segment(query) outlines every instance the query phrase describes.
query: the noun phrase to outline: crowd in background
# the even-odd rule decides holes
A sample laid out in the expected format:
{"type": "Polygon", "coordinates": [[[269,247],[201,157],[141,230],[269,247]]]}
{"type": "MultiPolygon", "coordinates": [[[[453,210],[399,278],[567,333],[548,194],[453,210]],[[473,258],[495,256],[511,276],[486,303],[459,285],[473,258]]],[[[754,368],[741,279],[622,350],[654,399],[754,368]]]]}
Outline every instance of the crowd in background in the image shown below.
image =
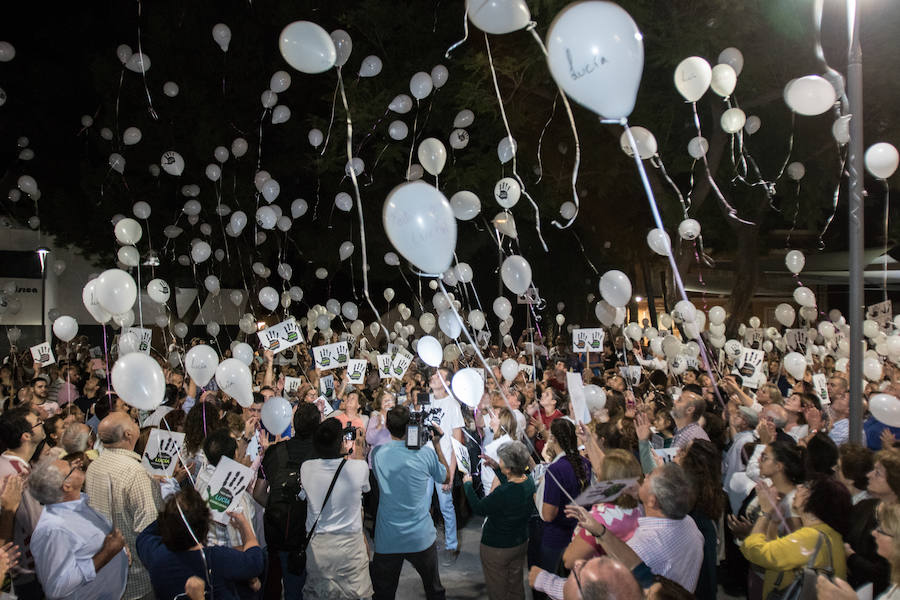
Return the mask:
{"type": "MultiPolygon", "coordinates": [[[[475,409],[458,402],[449,387],[454,372],[465,365],[480,366],[479,359],[467,353],[435,370],[415,359],[401,380],[383,378],[371,364],[363,384],[351,385],[345,370],[316,370],[310,349],[324,339],[296,347],[296,364],[277,364],[277,354],[259,351],[250,365],[255,385],[253,402],[245,408],[211,384],[199,389],[177,362],[165,361],[166,390],[162,404],[153,412],[137,411],[117,397],[107,378],[107,356],[92,357],[86,337],[56,347],[59,362],[44,368],[13,352],[0,367],[0,442],[4,451],[0,459],[0,568],[6,589],[22,600],[74,598],[255,598],[394,598],[404,560],[419,572],[426,598],[445,598],[439,570],[453,565],[460,553],[459,531],[472,518],[481,522],[480,559],[488,598],[524,598],[529,585],[535,598],[715,598],[720,590],[754,599],[772,598],[796,582],[806,566],[822,574],[815,583],[821,598],[857,598],[854,589],[871,583],[876,597],[900,598],[900,457],[895,430],[866,415],[863,445],[849,442],[849,382],[830,357],[814,358],[803,379],[787,375],[776,352],[767,355],[765,383],[752,390],[727,360],[674,374],[664,358],[637,344],[632,349],[614,329],[601,353],[577,354],[563,337],[550,347],[523,339],[511,347],[486,346],[485,395],[475,409]],[[234,497],[226,523],[212,518],[210,481],[224,457],[250,467],[254,479],[226,491],[234,497]],[[185,433],[173,477],[151,476],[141,463],[152,429],[185,433]],[[603,389],[606,402],[589,402],[590,421],[576,414],[566,379],[570,372],[603,389]],[[266,431],[260,415],[267,398],[285,396],[294,408],[288,431],[266,431]],[[609,480],[625,481],[624,493],[600,502],[574,500],[609,480]],[[430,439],[421,450],[409,442],[408,426],[425,411],[430,439]],[[499,365],[508,357],[536,369],[507,380],[499,365]],[[827,376],[827,395],[816,392],[811,375],[827,376]],[[321,377],[335,375],[334,392],[320,388],[321,377]],[[300,387],[285,391],[286,378],[301,377],[300,387]],[[639,379],[619,368],[641,366],[639,379]]],[[[900,372],[886,362],[882,381],[867,384],[865,396],[884,391],[900,396],[900,372]]]]}

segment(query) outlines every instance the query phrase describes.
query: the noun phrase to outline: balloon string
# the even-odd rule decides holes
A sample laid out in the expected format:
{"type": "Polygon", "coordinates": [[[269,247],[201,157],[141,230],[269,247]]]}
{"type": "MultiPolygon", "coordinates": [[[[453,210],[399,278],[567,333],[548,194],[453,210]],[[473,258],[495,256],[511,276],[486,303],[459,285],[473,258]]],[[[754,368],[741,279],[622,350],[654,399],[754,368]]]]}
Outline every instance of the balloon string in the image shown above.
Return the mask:
{"type": "MultiPolygon", "coordinates": [[[[736,221],[746,225],[754,225],[756,224],[739,218],[736,209],[731,206],[725,198],[715,181],[710,169],[706,154],[707,153],[703,153],[702,158],[707,176],[710,185],[716,194],[721,204],[725,207],[728,217],[736,221]]],[[[702,137],[699,116],[697,110],[696,102],[691,102],[695,124],[699,137],[702,137]]],[[[640,161],[639,155],[635,154],[636,159],[640,161]]],[[[630,130],[626,123],[626,132],[630,130]]]]}
{"type": "Polygon", "coordinates": [[[659,169],[664,178],[674,191],[682,207],[683,215],[684,220],[688,218],[688,211],[689,205],[685,200],[679,188],[671,178],[665,168],[662,158],[658,153],[650,159],[651,164],[655,167],[659,169]]]}
{"type": "Polygon", "coordinates": [[[369,182],[365,184],[365,188],[374,183],[374,177],[375,169],[380,160],[385,152],[389,148],[390,144],[385,144],[384,146],[377,156],[369,172],[369,182]]]}
{"type": "Polygon", "coordinates": [[[795,231],[800,207],[800,183],[798,180],[797,184],[795,197],[796,204],[791,226],[787,235],[785,243],[787,249],[791,249],[791,240],[793,232],[795,231]]]}
{"type": "Polygon", "coordinates": [[[121,94],[123,86],[126,69],[124,63],[120,73],[120,78],[116,96],[115,113],[115,138],[113,142],[114,146],[117,150],[120,149],[120,141],[121,139],[119,123],[119,110],[121,94]]]}
{"type": "MultiPolygon", "coordinates": [[[[664,230],[662,219],[648,178],[642,161],[640,157],[636,141],[626,119],[622,119],[621,124],[624,128],[632,151],[633,157],[637,165],[641,180],[645,190],[653,218],[657,228],[664,230]]],[[[689,301],[687,295],[680,272],[671,249],[670,244],[666,256],[673,273],[673,278],[679,294],[683,300],[689,301]]],[[[716,381],[710,368],[710,361],[702,337],[697,340],[702,354],[706,369],[711,381],[716,381]]],[[[718,399],[722,406],[727,406],[716,385],[714,390],[718,399]]],[[[695,110],[696,116],[696,103],[693,103],[695,110]]]]}
{"type": "MultiPolygon", "coordinates": [[[[175,503],[183,522],[185,525],[191,537],[200,548],[199,549],[203,565],[204,565],[204,575],[207,582],[207,586],[209,594],[209,600],[213,600],[213,587],[210,575],[210,570],[207,562],[207,558],[204,550],[205,544],[200,542],[190,525],[179,503],[176,498],[175,503]]],[[[197,491],[202,493],[202,489],[197,491]]],[[[192,484],[194,483],[192,478],[192,484]]]]}
{"type": "Polygon", "coordinates": [[[880,179],[884,187],[885,194],[884,205],[883,236],[884,248],[882,259],[883,263],[883,286],[884,302],[888,300],[887,286],[888,242],[890,210],[890,205],[889,186],[886,179],[880,179]]]}
{"type": "MultiPolygon", "coordinates": [[[[372,300],[369,292],[367,246],[364,216],[360,190],[355,169],[351,168],[349,172],[355,195],[360,225],[360,238],[362,259],[363,293],[366,300],[372,310],[377,321],[385,332],[385,337],[389,338],[390,334],[372,300]]],[[[352,120],[342,78],[338,68],[338,86],[346,116],[347,133],[346,152],[348,162],[352,162],[352,143],[353,133],[352,120]]]]}
{"type": "Polygon", "coordinates": [[[796,114],[792,110],[791,117],[791,128],[788,143],[788,152],[774,181],[780,180],[784,173],[790,161],[793,149],[796,114]]]}
{"type": "Polygon", "coordinates": [[[138,263],[136,267],[137,279],[137,299],[139,311],[139,322],[142,329],[144,327],[142,311],[142,302],[141,298],[142,294],[142,289],[140,267],[141,262],[139,255],[138,259],[138,263]]]}
{"type": "Polygon", "coordinates": [[[152,99],[147,82],[146,69],[144,63],[144,55],[142,51],[142,38],[141,27],[142,5],[141,0],[137,0],[138,19],[137,24],[137,31],[138,51],[140,58],[141,76],[142,74],[143,84],[148,103],[148,110],[150,115],[154,120],[158,120],[158,116],[153,106],[152,99]]]}
{"type": "Polygon", "coordinates": [[[405,179],[410,180],[410,172],[412,164],[412,157],[415,147],[417,127],[417,123],[419,114],[420,103],[418,98],[416,98],[416,113],[414,117],[414,122],[413,129],[411,137],[411,142],[408,159],[408,164],[405,179]]]}
{"type": "MultiPolygon", "coordinates": [[[[497,78],[496,71],[493,63],[489,40],[486,32],[484,36],[492,79],[504,125],[508,138],[512,146],[512,167],[513,175],[520,185],[522,194],[527,198],[532,205],[535,211],[536,227],[538,237],[545,252],[549,251],[541,233],[540,212],[538,205],[527,191],[524,182],[519,175],[517,171],[517,158],[516,160],[517,149],[509,125],[497,78]]],[[[578,205],[577,193],[575,198],[576,209],[578,205]]]]}
{"type": "Polygon", "coordinates": [[[401,275],[401,276],[413,295],[414,299],[418,302],[420,308],[424,313],[425,307],[421,295],[416,295],[415,291],[403,271],[402,267],[398,265],[398,269],[401,275]]]}
{"type": "Polygon", "coordinates": [[[588,256],[580,239],[580,238],[573,228],[572,233],[576,240],[578,244],[583,256],[595,275],[599,275],[599,272],[592,262],[588,256]]]}
{"type": "Polygon", "coordinates": [[[464,12],[463,21],[464,37],[449,47],[445,53],[445,58],[450,60],[451,56],[451,52],[463,44],[467,41],[469,35],[468,26],[468,6],[464,12]]]}
{"type": "Polygon", "coordinates": [[[385,112],[372,126],[363,139],[358,145],[354,154],[358,155],[361,150],[370,137],[373,135],[377,127],[384,119],[390,112],[390,107],[385,112]]]}
{"type": "MultiPolygon", "coordinates": [[[[341,67],[337,67],[338,79],[334,91],[329,124],[327,130],[326,136],[320,156],[324,155],[327,148],[334,119],[337,94],[339,89],[343,87],[343,83],[341,75],[341,67]]],[[[352,161],[352,155],[347,159],[352,161]]]]}
{"type": "MultiPolygon", "coordinates": [[[[551,221],[553,225],[560,229],[564,229],[570,227],[574,222],[580,210],[580,203],[576,187],[581,158],[580,142],[572,111],[566,95],[557,84],[558,93],[562,99],[563,104],[569,121],[573,136],[575,145],[575,159],[571,179],[571,183],[573,198],[573,202],[576,208],[576,213],[564,224],[560,224],[557,220],[551,221]]],[[[542,40],[535,30],[537,23],[532,21],[527,28],[538,44],[545,57],[548,57],[548,51],[542,40]]],[[[513,168],[515,172],[515,154],[513,157],[513,168]]],[[[538,231],[540,235],[540,227],[538,223],[538,231]]],[[[546,245],[544,245],[545,252],[547,250],[546,245]]]]}
{"type": "Polygon", "coordinates": [[[535,184],[540,183],[543,177],[542,154],[542,144],[544,136],[554,116],[558,99],[561,92],[557,92],[553,102],[550,114],[545,124],[539,137],[537,150],[538,170],[538,178],[535,182],[535,184]]]}
{"type": "Polygon", "coordinates": [[[839,177],[833,194],[832,211],[818,237],[818,246],[821,251],[825,246],[823,238],[829,227],[836,215],[839,199],[841,187],[841,182],[845,173],[845,167],[847,158],[847,154],[842,151],[839,152],[840,160],[839,177]]]}

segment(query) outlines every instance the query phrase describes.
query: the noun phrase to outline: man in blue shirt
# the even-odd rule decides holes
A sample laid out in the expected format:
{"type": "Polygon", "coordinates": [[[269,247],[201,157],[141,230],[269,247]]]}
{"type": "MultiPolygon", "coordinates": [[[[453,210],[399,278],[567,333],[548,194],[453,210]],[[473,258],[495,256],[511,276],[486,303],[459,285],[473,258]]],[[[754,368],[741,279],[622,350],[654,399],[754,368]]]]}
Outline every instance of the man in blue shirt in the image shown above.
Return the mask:
{"type": "Polygon", "coordinates": [[[422,510],[422,499],[432,482],[450,483],[449,470],[439,442],[444,433],[437,427],[433,428],[434,448],[410,449],[406,447],[405,438],[410,418],[409,409],[403,406],[396,406],[387,413],[386,425],[392,440],[378,447],[373,459],[373,468],[379,487],[379,501],[375,533],[375,552],[370,568],[375,600],[394,600],[403,563],[408,559],[423,580],[426,598],[430,600],[443,600],[446,595],[439,578],[436,544],[436,531],[429,512],[422,510]]]}

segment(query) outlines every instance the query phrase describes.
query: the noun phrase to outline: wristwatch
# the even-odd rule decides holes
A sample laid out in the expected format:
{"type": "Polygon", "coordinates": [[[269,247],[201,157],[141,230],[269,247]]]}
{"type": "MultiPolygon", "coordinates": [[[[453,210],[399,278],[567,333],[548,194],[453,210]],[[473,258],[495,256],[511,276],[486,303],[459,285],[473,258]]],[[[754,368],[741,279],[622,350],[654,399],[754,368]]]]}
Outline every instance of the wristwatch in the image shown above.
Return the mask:
{"type": "Polygon", "coordinates": [[[593,535],[594,539],[600,542],[605,535],[607,533],[608,529],[605,525],[601,525],[603,526],[603,530],[601,534],[597,535],[593,535]]]}

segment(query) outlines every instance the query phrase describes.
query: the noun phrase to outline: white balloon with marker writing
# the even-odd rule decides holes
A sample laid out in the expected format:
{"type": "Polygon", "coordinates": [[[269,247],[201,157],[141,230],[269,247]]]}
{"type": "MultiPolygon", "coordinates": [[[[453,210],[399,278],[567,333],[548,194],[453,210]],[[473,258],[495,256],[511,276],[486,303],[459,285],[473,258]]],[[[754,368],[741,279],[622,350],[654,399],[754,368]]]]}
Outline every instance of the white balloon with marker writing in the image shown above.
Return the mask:
{"type": "Polygon", "coordinates": [[[220,359],[214,349],[202,343],[191,348],[185,355],[185,367],[192,380],[195,382],[198,387],[204,387],[210,382],[215,374],[220,359]]]}

